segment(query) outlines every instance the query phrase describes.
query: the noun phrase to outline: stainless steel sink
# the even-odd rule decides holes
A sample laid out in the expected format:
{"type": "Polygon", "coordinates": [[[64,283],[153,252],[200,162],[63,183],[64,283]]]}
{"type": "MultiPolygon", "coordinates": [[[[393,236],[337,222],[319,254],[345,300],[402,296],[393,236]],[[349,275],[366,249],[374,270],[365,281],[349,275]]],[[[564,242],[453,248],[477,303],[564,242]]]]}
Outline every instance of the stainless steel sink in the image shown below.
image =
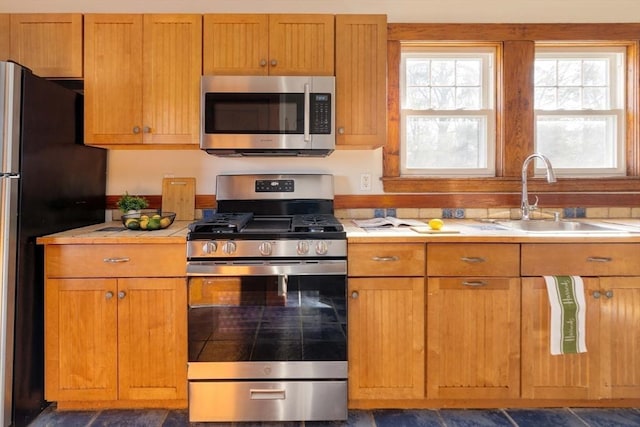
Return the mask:
{"type": "Polygon", "coordinates": [[[596,224],[574,221],[561,221],[539,220],[513,220],[511,221],[501,221],[497,223],[511,229],[523,231],[530,233],[550,233],[554,234],[583,233],[628,233],[628,230],[596,224]]]}

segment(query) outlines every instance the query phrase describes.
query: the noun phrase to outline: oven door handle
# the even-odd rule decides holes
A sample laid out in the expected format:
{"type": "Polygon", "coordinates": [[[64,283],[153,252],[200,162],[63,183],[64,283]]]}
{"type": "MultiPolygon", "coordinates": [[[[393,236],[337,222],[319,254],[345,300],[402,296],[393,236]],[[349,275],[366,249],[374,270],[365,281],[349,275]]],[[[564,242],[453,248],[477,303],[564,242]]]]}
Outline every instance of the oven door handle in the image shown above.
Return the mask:
{"type": "Polygon", "coordinates": [[[187,261],[187,276],[280,276],[303,275],[346,275],[347,271],[347,264],[345,260],[324,260],[315,262],[265,263],[247,263],[233,262],[187,261]]]}

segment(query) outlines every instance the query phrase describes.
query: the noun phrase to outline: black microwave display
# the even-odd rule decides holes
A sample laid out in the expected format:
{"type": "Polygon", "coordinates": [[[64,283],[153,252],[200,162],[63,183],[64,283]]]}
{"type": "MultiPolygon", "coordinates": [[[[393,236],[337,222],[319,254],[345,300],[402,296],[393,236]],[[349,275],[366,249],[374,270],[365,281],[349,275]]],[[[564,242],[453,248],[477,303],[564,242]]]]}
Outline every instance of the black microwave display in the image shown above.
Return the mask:
{"type": "MultiPolygon", "coordinates": [[[[304,93],[264,93],[210,92],[205,94],[204,105],[204,130],[206,134],[304,134],[304,93]]],[[[309,112],[309,133],[314,134],[331,134],[331,95],[324,93],[311,93],[310,97],[309,112]]]]}

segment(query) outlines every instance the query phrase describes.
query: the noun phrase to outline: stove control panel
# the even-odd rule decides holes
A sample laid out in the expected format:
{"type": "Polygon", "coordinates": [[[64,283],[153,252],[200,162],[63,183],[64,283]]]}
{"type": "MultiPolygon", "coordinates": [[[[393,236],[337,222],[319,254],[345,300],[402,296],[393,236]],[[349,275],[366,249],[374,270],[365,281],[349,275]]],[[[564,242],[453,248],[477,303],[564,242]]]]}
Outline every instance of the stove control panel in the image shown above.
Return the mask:
{"type": "Polygon", "coordinates": [[[202,258],[238,258],[249,257],[253,258],[274,257],[284,258],[323,257],[346,257],[347,251],[347,244],[345,239],[322,239],[318,240],[310,239],[300,239],[296,240],[206,240],[187,241],[187,259],[202,258]]]}
{"type": "Polygon", "coordinates": [[[294,192],[295,189],[294,184],[294,180],[290,179],[263,179],[255,181],[255,193],[263,193],[267,192],[271,193],[276,192],[294,192]]]}

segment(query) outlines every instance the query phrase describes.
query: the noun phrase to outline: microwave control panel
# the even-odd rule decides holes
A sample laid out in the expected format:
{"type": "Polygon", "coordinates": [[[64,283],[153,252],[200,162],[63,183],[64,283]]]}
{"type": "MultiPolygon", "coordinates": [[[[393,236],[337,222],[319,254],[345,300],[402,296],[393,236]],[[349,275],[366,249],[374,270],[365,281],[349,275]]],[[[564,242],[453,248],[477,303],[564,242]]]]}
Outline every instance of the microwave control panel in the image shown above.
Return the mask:
{"type": "Polygon", "coordinates": [[[312,93],[310,101],[310,112],[311,118],[310,129],[310,133],[315,134],[331,134],[331,94],[325,93],[312,93]]]}

